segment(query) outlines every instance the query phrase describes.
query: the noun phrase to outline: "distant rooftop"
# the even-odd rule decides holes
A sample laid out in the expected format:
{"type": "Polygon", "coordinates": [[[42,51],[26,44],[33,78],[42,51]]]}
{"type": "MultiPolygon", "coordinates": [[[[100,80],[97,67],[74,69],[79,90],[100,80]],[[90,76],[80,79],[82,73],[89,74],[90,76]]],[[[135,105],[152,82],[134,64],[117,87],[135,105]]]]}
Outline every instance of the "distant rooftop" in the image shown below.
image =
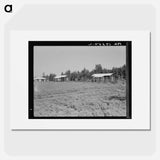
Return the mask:
{"type": "Polygon", "coordinates": [[[34,80],[40,79],[44,79],[43,80],[47,78],[41,77],[34,77],[34,80]]]}
{"type": "Polygon", "coordinates": [[[93,74],[92,77],[95,77],[97,78],[100,77],[98,78],[103,77],[110,76],[114,73],[100,73],[96,74],[93,74]]]}
{"type": "Polygon", "coordinates": [[[59,75],[55,77],[56,79],[60,78],[64,78],[68,76],[66,75],[59,75]]]}

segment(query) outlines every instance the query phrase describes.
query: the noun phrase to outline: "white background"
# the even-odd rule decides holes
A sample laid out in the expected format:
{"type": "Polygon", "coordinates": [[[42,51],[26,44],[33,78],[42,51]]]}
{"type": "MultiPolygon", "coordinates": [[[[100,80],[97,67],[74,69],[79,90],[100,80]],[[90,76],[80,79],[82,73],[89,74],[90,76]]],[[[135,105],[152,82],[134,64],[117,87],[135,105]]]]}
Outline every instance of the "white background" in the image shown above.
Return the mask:
{"type": "MultiPolygon", "coordinates": [[[[68,14],[65,9],[60,10],[61,14],[56,10],[60,9],[56,6],[53,11],[58,12],[56,20],[54,16],[54,25],[49,26],[42,23],[38,28],[37,26],[33,29],[42,29],[42,28],[60,30],[64,29],[71,30],[81,29],[94,30],[149,30],[153,33],[152,42],[152,77],[151,75],[152,81],[152,126],[151,131],[117,131],[95,132],[49,132],[42,131],[32,132],[29,131],[17,132],[10,131],[9,121],[10,123],[8,103],[7,101],[8,97],[8,93],[6,92],[8,84],[6,79],[1,78],[1,97],[0,126],[0,159],[41,159],[117,159],[135,159],[156,160],[160,159],[160,115],[159,117],[160,109],[159,110],[160,103],[159,99],[160,91],[160,74],[159,70],[160,66],[159,59],[160,61],[160,50],[159,46],[160,38],[160,4],[159,0],[107,0],[105,1],[101,0],[97,1],[83,0],[78,3],[89,4],[96,4],[93,12],[88,5],[87,7],[89,13],[95,13],[97,16],[97,21],[93,18],[85,18],[84,14],[87,14],[86,8],[84,11],[81,6],[78,11],[76,7],[74,14],[70,12],[73,6],[69,6],[68,14]],[[69,14],[74,16],[78,16],[79,21],[65,16],[69,14]],[[106,10],[100,10],[96,3],[106,8],[106,10]],[[106,5],[116,5],[116,8],[108,7],[106,5]],[[107,21],[104,20],[104,15],[107,16],[107,21]],[[136,6],[140,7],[138,10],[136,6]],[[97,14],[103,12],[103,14],[97,14]]],[[[9,22],[15,23],[12,18],[21,9],[23,4],[44,3],[40,0],[25,1],[23,0],[18,0],[11,3],[14,4],[14,10],[13,14],[7,14],[3,12],[3,5],[6,4],[6,1],[1,1],[2,5],[0,7],[0,32],[2,36],[0,37],[1,61],[1,74],[6,76],[5,69],[8,65],[8,61],[3,53],[4,53],[4,28],[10,28],[5,24],[9,22]]],[[[13,28],[21,29],[26,25],[26,29],[34,27],[29,25],[26,17],[22,23],[23,14],[18,14],[21,21],[21,24],[9,25],[13,28]]],[[[72,4],[69,0],[63,1],[59,0],[59,3],[66,4],[64,3],[72,4]]],[[[25,16],[30,15],[30,10],[26,12],[25,16]]],[[[55,3],[48,0],[46,0],[45,3],[55,3]]],[[[45,15],[46,11],[42,9],[41,12],[45,15]]],[[[32,16],[36,16],[36,11],[34,15],[32,10],[32,16]]],[[[50,15],[46,19],[51,19],[50,15]]],[[[41,15],[38,19],[42,19],[41,15]]],[[[72,3],[77,3],[76,0],[72,3]]],[[[37,24],[38,26],[40,21],[39,20],[37,24]]],[[[46,6],[42,6],[43,9],[46,6]]]]}
{"type": "Polygon", "coordinates": [[[125,32],[111,31],[107,32],[103,31],[69,31],[71,32],[63,31],[22,31],[11,31],[9,37],[10,35],[10,42],[8,45],[10,49],[10,67],[10,74],[8,77],[10,84],[10,93],[11,129],[116,129],[114,130],[123,129],[128,130],[132,129],[150,130],[150,33],[146,31],[135,31],[125,32]],[[77,40],[81,41],[85,40],[94,41],[132,41],[132,119],[113,119],[91,120],[87,119],[87,120],[78,119],[74,120],[70,120],[42,119],[28,119],[28,54],[28,41],[36,41],[34,40],[41,41],[63,41],[61,40],[72,41],[77,40]],[[19,79],[19,73],[22,76],[19,79]]]}

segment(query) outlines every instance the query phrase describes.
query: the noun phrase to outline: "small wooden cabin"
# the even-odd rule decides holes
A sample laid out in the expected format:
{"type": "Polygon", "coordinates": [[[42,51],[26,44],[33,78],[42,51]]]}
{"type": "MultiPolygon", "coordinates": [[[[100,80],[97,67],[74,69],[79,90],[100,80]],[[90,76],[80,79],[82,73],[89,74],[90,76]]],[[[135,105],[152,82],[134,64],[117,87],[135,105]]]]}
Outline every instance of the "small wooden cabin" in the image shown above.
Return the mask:
{"type": "Polygon", "coordinates": [[[92,77],[92,82],[114,82],[114,80],[113,73],[96,73],[98,74],[93,74],[92,77]]]}
{"type": "Polygon", "coordinates": [[[35,77],[34,80],[34,82],[45,82],[46,80],[46,78],[42,77],[35,77]]]}
{"type": "Polygon", "coordinates": [[[62,82],[67,80],[67,75],[60,75],[58,76],[57,76],[54,78],[56,82],[62,82]]]}

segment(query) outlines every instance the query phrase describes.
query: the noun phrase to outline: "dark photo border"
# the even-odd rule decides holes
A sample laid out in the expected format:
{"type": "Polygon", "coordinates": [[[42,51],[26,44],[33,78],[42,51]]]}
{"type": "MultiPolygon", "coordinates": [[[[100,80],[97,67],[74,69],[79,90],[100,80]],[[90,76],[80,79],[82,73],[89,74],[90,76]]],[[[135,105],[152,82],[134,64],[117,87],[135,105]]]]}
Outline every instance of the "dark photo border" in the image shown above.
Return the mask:
{"type": "Polygon", "coordinates": [[[28,105],[28,118],[31,119],[131,119],[132,117],[132,41],[28,41],[28,105]],[[96,46],[126,46],[126,116],[112,116],[104,117],[100,116],[96,117],[51,117],[35,117],[34,114],[34,68],[34,46],[96,46]]]}

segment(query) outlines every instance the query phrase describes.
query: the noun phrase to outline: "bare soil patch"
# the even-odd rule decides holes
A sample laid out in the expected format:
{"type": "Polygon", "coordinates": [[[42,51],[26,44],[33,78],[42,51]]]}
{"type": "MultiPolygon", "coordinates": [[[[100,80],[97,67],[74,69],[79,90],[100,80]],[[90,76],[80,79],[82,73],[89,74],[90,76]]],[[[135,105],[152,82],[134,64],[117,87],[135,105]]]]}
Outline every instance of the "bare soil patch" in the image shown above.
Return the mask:
{"type": "Polygon", "coordinates": [[[39,117],[43,116],[44,117],[54,117],[58,116],[67,117],[78,116],[82,117],[89,116],[126,116],[126,83],[121,81],[115,84],[111,83],[103,83],[81,82],[49,82],[39,83],[35,84],[36,89],[34,93],[34,116],[39,117]]]}

